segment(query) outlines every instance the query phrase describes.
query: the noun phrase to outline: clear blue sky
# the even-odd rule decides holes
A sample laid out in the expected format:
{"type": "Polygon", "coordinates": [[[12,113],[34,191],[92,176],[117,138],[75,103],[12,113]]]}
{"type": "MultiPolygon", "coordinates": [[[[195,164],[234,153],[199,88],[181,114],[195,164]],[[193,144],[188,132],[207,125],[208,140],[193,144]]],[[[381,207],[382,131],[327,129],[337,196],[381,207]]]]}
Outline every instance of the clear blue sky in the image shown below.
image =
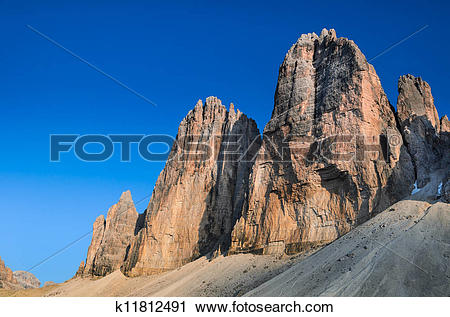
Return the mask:
{"type": "MultiPolygon", "coordinates": [[[[49,163],[49,133],[137,133],[141,134],[160,133],[176,134],[178,124],[198,100],[214,94],[227,104],[231,102],[256,120],[261,131],[271,114],[278,69],[286,52],[302,33],[320,32],[323,27],[336,29],[337,35],[353,39],[369,59],[425,25],[429,27],[372,62],[392,104],[396,101],[398,76],[409,73],[422,77],[430,83],[439,114],[448,113],[450,97],[448,85],[450,42],[448,38],[449,5],[436,2],[412,1],[385,1],[345,3],[334,1],[266,1],[174,2],[167,4],[146,1],[77,1],[72,3],[61,1],[0,1],[1,62],[0,97],[2,110],[0,117],[2,154],[0,158],[0,255],[13,270],[25,270],[90,229],[96,217],[117,201],[122,191],[130,188],[135,201],[151,192],[164,163],[150,163],[134,157],[131,163],[120,163],[117,156],[104,163],[89,163],[78,161],[71,155],[63,155],[60,163],[49,163]],[[31,31],[25,25],[31,25],[156,103],[156,107],[147,103],[31,31]]],[[[90,240],[90,236],[32,271],[42,281],[51,280],[61,282],[73,276],[80,262],[84,260],[90,240]]],[[[137,208],[142,212],[148,200],[137,208]]]]}

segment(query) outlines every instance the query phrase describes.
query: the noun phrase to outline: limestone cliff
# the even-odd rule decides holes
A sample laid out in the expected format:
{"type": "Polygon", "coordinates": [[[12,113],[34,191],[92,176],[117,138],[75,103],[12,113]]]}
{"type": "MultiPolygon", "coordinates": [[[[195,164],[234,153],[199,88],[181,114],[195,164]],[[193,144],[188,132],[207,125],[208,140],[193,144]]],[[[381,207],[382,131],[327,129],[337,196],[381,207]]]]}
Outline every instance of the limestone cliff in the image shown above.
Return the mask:
{"type": "Polygon", "coordinates": [[[324,30],[320,36],[314,34],[305,34],[290,48],[280,68],[274,108],[271,119],[264,129],[264,140],[251,174],[248,207],[242,211],[242,216],[233,230],[231,252],[282,253],[294,253],[313,246],[329,243],[369,218],[410,193],[414,179],[413,167],[408,153],[403,145],[397,126],[394,112],[381,86],[378,76],[354,42],[345,38],[337,38],[334,30],[324,30]]]}
{"type": "Polygon", "coordinates": [[[148,207],[143,215],[136,213],[129,191],[123,194],[118,204],[111,207],[106,218],[100,216],[94,223],[92,240],[87,257],[76,274],[80,276],[105,275],[120,268],[128,276],[146,275],[173,269],[206,254],[250,252],[264,254],[295,253],[312,247],[329,243],[411,193],[416,178],[420,188],[426,184],[430,172],[439,169],[448,176],[441,183],[441,200],[450,201],[450,188],[448,168],[450,125],[446,115],[439,120],[428,83],[409,75],[401,77],[399,83],[398,112],[390,105],[375,71],[353,41],[336,37],[335,30],[323,30],[320,36],[304,33],[289,50],[280,68],[272,117],[265,127],[262,141],[255,123],[232,105],[228,111],[216,97],[208,97],[205,102],[199,101],[181,122],[167,162],[156,183],[148,207]]]}
{"type": "Polygon", "coordinates": [[[103,276],[119,269],[126,257],[130,243],[134,235],[139,216],[135,208],[130,192],[126,191],[121,196],[119,202],[111,207],[107,214],[106,221],[103,215],[99,216],[94,223],[92,239],[88,252],[85,265],[83,262],[76,275],[83,275],[88,276],[92,275],[103,276]]]}
{"type": "Polygon", "coordinates": [[[230,235],[235,222],[239,217],[245,203],[248,190],[248,177],[252,164],[252,158],[260,144],[259,132],[254,121],[248,118],[231,104],[229,112],[223,105],[220,100],[214,97],[208,97],[204,105],[200,100],[182,121],[167,163],[156,183],[151,200],[147,208],[145,226],[138,234],[131,247],[128,258],[123,269],[129,275],[149,274],[176,268],[211,251],[228,249],[230,242],[230,235]]]}
{"type": "Polygon", "coordinates": [[[41,283],[32,273],[24,271],[14,271],[13,274],[14,277],[17,281],[20,286],[26,289],[29,288],[39,288],[41,284],[41,283]]]}
{"type": "Polygon", "coordinates": [[[40,287],[41,282],[35,277],[32,273],[24,271],[15,271],[13,272],[10,268],[5,265],[4,261],[0,258],[0,288],[9,289],[19,289],[36,288],[40,287]]]}
{"type": "Polygon", "coordinates": [[[411,75],[406,75],[399,78],[398,89],[399,93],[397,107],[399,121],[404,138],[414,163],[417,176],[417,185],[419,189],[429,183],[431,171],[447,167],[449,163],[449,148],[450,144],[448,136],[448,120],[446,116],[439,120],[438,114],[434,104],[434,100],[432,95],[430,86],[419,77],[415,77],[411,75]]]}
{"type": "Polygon", "coordinates": [[[5,265],[4,261],[3,261],[0,256],[0,288],[4,288],[8,289],[9,288],[13,288],[18,285],[18,281],[16,279],[13,275],[13,271],[8,267],[5,265]]]}

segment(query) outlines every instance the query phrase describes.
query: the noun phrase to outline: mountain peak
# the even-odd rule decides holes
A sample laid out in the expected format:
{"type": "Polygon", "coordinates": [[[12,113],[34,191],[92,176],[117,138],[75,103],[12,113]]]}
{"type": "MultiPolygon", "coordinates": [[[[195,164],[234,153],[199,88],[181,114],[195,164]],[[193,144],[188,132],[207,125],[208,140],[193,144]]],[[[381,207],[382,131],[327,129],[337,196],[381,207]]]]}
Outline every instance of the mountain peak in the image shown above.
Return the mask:
{"type": "Polygon", "coordinates": [[[399,117],[403,125],[417,117],[424,117],[429,121],[436,131],[440,131],[440,123],[438,114],[434,104],[434,101],[429,84],[420,77],[416,77],[410,74],[408,74],[400,77],[398,81],[398,90],[399,94],[397,104],[399,117]]]}
{"type": "Polygon", "coordinates": [[[128,190],[122,193],[119,201],[122,202],[132,202],[132,196],[130,190],[128,190]]]}
{"type": "MultiPolygon", "coordinates": [[[[125,205],[117,204],[110,208],[106,221],[97,220],[83,273],[105,275],[119,268],[129,276],[153,274],[177,268],[203,255],[225,252],[234,253],[249,252],[261,254],[292,254],[329,243],[399,200],[410,195],[416,177],[413,163],[422,160],[405,146],[403,139],[411,149],[412,140],[405,136],[408,130],[402,129],[404,118],[423,113],[435,121],[435,110],[429,86],[426,82],[411,75],[401,76],[399,83],[399,114],[395,113],[384,92],[376,72],[353,41],[337,37],[334,29],[323,29],[319,36],[314,33],[303,34],[288,51],[280,67],[271,120],[266,124],[262,141],[255,123],[231,104],[228,111],[219,98],[211,96],[197,102],[181,122],[168,160],[156,183],[145,213],[141,216],[133,209],[124,213],[125,205]],[[333,148],[341,137],[351,137],[352,141],[343,143],[336,154],[333,148]],[[360,142],[370,146],[370,151],[357,153],[360,142]]],[[[444,144],[440,135],[449,136],[436,130],[437,144],[444,144]]],[[[131,201],[131,194],[126,191],[120,201],[131,201]]],[[[416,138],[421,145],[429,140],[416,138]]],[[[444,116],[440,122],[449,123],[444,116]]]]}

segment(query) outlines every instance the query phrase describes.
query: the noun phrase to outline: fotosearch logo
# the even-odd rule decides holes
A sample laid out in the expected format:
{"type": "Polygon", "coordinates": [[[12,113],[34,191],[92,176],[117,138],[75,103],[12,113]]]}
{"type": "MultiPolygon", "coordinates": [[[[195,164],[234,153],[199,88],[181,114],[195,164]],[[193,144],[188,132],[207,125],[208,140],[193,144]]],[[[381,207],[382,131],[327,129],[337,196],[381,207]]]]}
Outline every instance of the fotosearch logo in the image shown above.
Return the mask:
{"type": "Polygon", "coordinates": [[[166,161],[170,152],[171,147],[175,139],[169,135],[156,134],[152,135],[108,135],[90,134],[86,135],[66,134],[50,135],[50,162],[61,162],[61,153],[72,151],[78,159],[88,162],[100,162],[105,161],[111,158],[116,150],[118,144],[121,152],[120,161],[127,162],[131,162],[131,144],[138,144],[138,152],[140,157],[148,161],[166,161]],[[166,150],[162,152],[153,152],[149,149],[152,144],[162,144],[167,146],[166,150]],[[101,147],[101,151],[92,151],[87,148],[92,145],[101,147]]]}
{"type": "Polygon", "coordinates": [[[79,160],[90,162],[101,162],[110,159],[119,149],[121,162],[131,162],[131,156],[132,144],[137,144],[137,150],[139,157],[147,161],[204,161],[249,162],[259,159],[274,162],[283,162],[303,160],[307,162],[342,162],[372,160],[382,160],[388,162],[391,156],[402,143],[400,136],[396,134],[388,135],[335,135],[318,139],[311,136],[300,136],[290,135],[286,137],[268,136],[257,136],[251,141],[248,136],[239,134],[206,136],[202,135],[192,135],[175,138],[167,134],[134,135],[118,134],[110,135],[90,134],[86,135],[70,134],[55,134],[50,136],[50,162],[60,162],[64,155],[69,155],[71,151],[79,160]],[[161,150],[157,151],[150,149],[156,145],[161,150]]]}

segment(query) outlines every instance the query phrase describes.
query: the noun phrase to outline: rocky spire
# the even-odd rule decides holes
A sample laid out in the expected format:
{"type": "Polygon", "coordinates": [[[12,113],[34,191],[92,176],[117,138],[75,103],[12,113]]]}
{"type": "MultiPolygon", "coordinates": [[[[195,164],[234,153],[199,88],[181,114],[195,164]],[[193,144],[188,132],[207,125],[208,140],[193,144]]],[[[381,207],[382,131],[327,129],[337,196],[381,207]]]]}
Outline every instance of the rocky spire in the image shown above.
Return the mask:
{"type": "Polygon", "coordinates": [[[147,209],[147,216],[144,228],[140,230],[131,247],[129,256],[124,267],[124,272],[130,275],[150,274],[178,267],[200,256],[219,248],[226,249],[229,245],[230,234],[235,221],[239,218],[248,188],[248,176],[252,162],[239,159],[238,155],[228,156],[234,151],[240,154],[247,150],[255,139],[258,146],[259,132],[254,121],[239,112],[236,114],[232,105],[229,113],[217,97],[207,97],[204,106],[200,100],[193,110],[188,113],[179,126],[178,133],[167,163],[156,183],[153,194],[147,209]]]}
{"type": "Polygon", "coordinates": [[[248,204],[232,233],[232,252],[293,253],[315,245],[329,243],[369,217],[409,194],[414,180],[412,163],[397,129],[395,116],[373,67],[367,61],[354,42],[345,38],[337,38],[335,31],[324,29],[319,37],[313,33],[304,35],[290,48],[280,68],[272,117],[264,129],[264,139],[251,174],[248,204]]]}
{"type": "Polygon", "coordinates": [[[446,133],[450,133],[450,123],[448,118],[447,115],[444,115],[440,120],[440,132],[441,134],[446,133]]]}
{"type": "Polygon", "coordinates": [[[435,131],[440,132],[440,123],[438,113],[434,105],[434,101],[429,84],[420,77],[415,77],[410,74],[399,77],[398,86],[398,90],[399,94],[397,102],[397,107],[398,115],[402,127],[410,126],[412,122],[421,117],[427,121],[435,131]]]}
{"type": "Polygon", "coordinates": [[[397,108],[399,121],[403,135],[415,166],[418,188],[425,186],[430,180],[431,173],[434,170],[446,167],[449,162],[449,146],[448,133],[444,130],[448,129],[448,122],[444,117],[439,121],[438,113],[434,105],[434,100],[432,95],[430,86],[421,78],[408,74],[399,78],[398,85],[398,94],[397,108]]]}
{"type": "Polygon", "coordinates": [[[95,258],[99,251],[100,246],[101,246],[105,228],[105,219],[103,215],[99,215],[96,219],[93,225],[93,231],[91,243],[88,249],[87,257],[86,259],[86,263],[82,262],[77,272],[77,275],[93,275],[94,271],[94,262],[95,258]]]}
{"type": "Polygon", "coordinates": [[[119,202],[111,207],[107,214],[106,221],[103,215],[99,216],[94,223],[91,245],[89,247],[86,262],[83,268],[80,267],[76,275],[88,276],[93,275],[103,276],[119,269],[127,256],[127,252],[133,237],[139,216],[135,208],[130,191],[125,191],[121,196],[119,202]]]}
{"type": "Polygon", "coordinates": [[[124,192],[121,195],[120,200],[119,198],[119,203],[126,203],[124,204],[128,203],[133,204],[132,195],[131,197],[131,192],[128,190],[124,192]]]}
{"type": "Polygon", "coordinates": [[[4,261],[3,261],[0,256],[0,288],[12,288],[16,285],[18,285],[18,281],[16,279],[13,275],[13,273],[11,269],[5,265],[4,261]]]}
{"type": "MultiPolygon", "coordinates": [[[[446,116],[439,121],[428,84],[410,75],[404,76],[399,81],[398,116],[388,101],[375,71],[352,40],[337,37],[335,30],[323,29],[319,37],[316,33],[303,34],[289,50],[280,68],[271,120],[265,126],[262,141],[255,123],[231,104],[228,112],[217,97],[208,97],[203,104],[201,99],[182,121],[165,167],[159,176],[146,212],[138,217],[129,192],[122,194],[120,201],[109,210],[106,221],[102,215],[95,221],[92,241],[85,264],[81,265],[78,275],[105,275],[119,268],[127,275],[144,275],[174,269],[203,255],[223,252],[292,253],[331,242],[382,210],[411,193],[417,172],[418,182],[426,182],[426,175],[431,169],[448,167],[449,123],[446,116]]],[[[443,199],[450,199],[450,173],[443,185],[443,199]]]]}

